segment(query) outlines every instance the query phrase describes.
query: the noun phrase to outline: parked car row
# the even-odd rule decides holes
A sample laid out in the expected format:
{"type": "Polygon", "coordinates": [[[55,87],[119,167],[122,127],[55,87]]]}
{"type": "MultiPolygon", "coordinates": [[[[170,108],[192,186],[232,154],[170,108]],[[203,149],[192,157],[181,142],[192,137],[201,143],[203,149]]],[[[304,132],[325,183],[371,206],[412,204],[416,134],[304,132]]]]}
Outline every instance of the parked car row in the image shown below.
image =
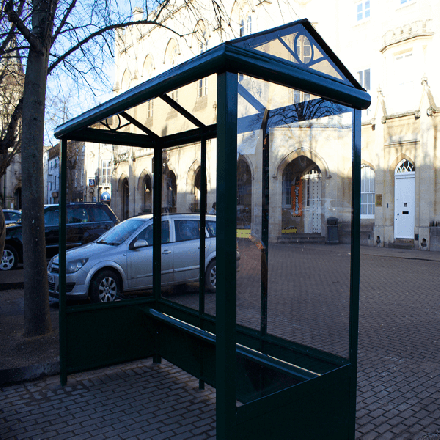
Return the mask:
{"type": "MultiPolygon", "coordinates": [[[[108,205],[99,203],[78,203],[67,205],[66,280],[66,292],[68,297],[78,299],[89,299],[93,302],[114,302],[122,293],[148,289],[153,286],[153,215],[149,214],[132,218],[120,223],[108,205]]],[[[163,286],[173,286],[198,281],[200,268],[200,214],[164,214],[162,218],[161,231],[161,281],[163,286]]],[[[46,246],[46,256],[53,256],[48,265],[49,296],[59,298],[59,205],[47,205],[44,211],[46,246]]],[[[207,215],[205,232],[205,259],[206,287],[208,291],[216,292],[216,215],[207,215]]],[[[9,271],[22,261],[23,253],[22,227],[20,222],[6,226],[5,248],[0,268],[9,271]]],[[[237,247],[236,257],[237,271],[240,259],[237,247]]]]}
{"type": "MultiPolygon", "coordinates": [[[[80,299],[90,298],[91,302],[110,302],[115,300],[124,292],[148,289],[153,286],[153,216],[149,214],[129,219],[115,226],[93,243],[68,251],[66,257],[66,292],[68,297],[80,299]]],[[[171,214],[162,216],[161,253],[161,281],[163,286],[179,285],[199,280],[200,236],[200,218],[198,214],[171,214]]],[[[216,216],[206,215],[205,253],[206,289],[216,292],[216,216]]],[[[53,297],[59,297],[59,258],[57,254],[48,264],[49,294],[53,297]]],[[[237,270],[238,268],[239,255],[237,249],[237,270]]]]}
{"type": "MultiPolygon", "coordinates": [[[[120,221],[109,207],[109,206],[103,203],[73,203],[67,204],[66,245],[68,249],[79,246],[93,241],[120,221]]],[[[5,246],[0,265],[0,269],[5,270],[9,270],[15,268],[18,264],[23,262],[23,247],[22,224],[20,222],[7,225],[6,230],[5,246]]],[[[46,247],[46,257],[48,258],[58,253],[59,243],[59,205],[49,205],[44,207],[44,216],[46,247]]]]}
{"type": "Polygon", "coordinates": [[[21,210],[7,209],[3,209],[3,212],[5,219],[6,224],[10,224],[15,223],[21,221],[22,212],[21,210]]]}

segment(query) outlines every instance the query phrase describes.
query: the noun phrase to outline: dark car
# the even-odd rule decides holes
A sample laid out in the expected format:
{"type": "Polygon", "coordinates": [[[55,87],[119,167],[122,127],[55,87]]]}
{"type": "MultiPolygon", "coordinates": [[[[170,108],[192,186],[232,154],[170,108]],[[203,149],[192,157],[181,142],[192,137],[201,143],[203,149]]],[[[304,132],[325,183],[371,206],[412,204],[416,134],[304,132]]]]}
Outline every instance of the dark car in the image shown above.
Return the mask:
{"type": "Polygon", "coordinates": [[[6,224],[16,223],[20,221],[21,221],[22,212],[19,210],[7,209],[3,209],[3,213],[5,218],[6,224]]]}
{"type": "MultiPolygon", "coordinates": [[[[67,204],[66,243],[67,250],[93,241],[120,221],[109,207],[109,206],[103,203],[74,203],[67,204]]],[[[6,233],[5,246],[2,259],[0,265],[0,269],[5,270],[9,270],[17,266],[17,264],[23,261],[22,225],[19,223],[6,226],[6,233]]],[[[59,241],[59,205],[49,205],[44,208],[45,233],[46,243],[46,258],[49,258],[58,253],[59,241]]]]}

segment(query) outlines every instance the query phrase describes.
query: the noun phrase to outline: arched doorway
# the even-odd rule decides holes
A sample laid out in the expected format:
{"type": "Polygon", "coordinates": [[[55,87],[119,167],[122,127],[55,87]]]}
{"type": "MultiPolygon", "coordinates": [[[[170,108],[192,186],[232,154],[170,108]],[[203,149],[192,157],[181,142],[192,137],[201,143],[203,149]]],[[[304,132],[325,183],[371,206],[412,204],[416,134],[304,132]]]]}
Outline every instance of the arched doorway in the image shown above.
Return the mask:
{"type": "Polygon", "coordinates": [[[129,217],[129,183],[127,178],[124,178],[123,182],[122,183],[122,216],[123,220],[128,219],[129,217]]]}
{"type": "Polygon", "coordinates": [[[14,193],[14,208],[17,209],[22,209],[22,187],[20,186],[21,187],[17,187],[14,193]]]}
{"type": "Polygon", "coordinates": [[[148,173],[143,180],[143,212],[146,213],[152,213],[152,181],[151,177],[148,173]]]}
{"type": "Polygon", "coordinates": [[[321,171],[318,165],[312,160],[305,156],[299,156],[287,164],[283,171],[282,204],[282,233],[321,233],[321,171]]]}
{"type": "Polygon", "coordinates": [[[406,159],[400,161],[395,170],[395,178],[394,225],[394,239],[414,239],[415,215],[415,167],[413,163],[406,159]]]}
{"type": "Polygon", "coordinates": [[[172,213],[176,212],[176,202],[177,188],[176,177],[175,173],[166,166],[164,171],[163,180],[163,194],[164,198],[163,202],[163,211],[172,213]]]}
{"type": "Polygon", "coordinates": [[[200,202],[201,180],[201,167],[198,167],[197,171],[196,171],[194,179],[193,194],[193,201],[191,204],[190,208],[191,212],[200,212],[200,202]]]}
{"type": "Polygon", "coordinates": [[[241,156],[240,156],[237,163],[237,228],[250,228],[252,216],[252,176],[251,169],[247,161],[241,156]]]}

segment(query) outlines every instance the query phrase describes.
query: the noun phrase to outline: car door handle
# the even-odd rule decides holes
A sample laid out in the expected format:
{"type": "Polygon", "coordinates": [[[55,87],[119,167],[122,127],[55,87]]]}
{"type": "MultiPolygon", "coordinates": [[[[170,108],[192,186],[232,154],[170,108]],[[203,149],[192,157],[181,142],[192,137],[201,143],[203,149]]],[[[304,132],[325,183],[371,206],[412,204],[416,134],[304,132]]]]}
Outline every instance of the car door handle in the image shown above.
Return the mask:
{"type": "Polygon", "coordinates": [[[170,254],[171,252],[171,250],[165,250],[161,253],[164,254],[170,254]]]}

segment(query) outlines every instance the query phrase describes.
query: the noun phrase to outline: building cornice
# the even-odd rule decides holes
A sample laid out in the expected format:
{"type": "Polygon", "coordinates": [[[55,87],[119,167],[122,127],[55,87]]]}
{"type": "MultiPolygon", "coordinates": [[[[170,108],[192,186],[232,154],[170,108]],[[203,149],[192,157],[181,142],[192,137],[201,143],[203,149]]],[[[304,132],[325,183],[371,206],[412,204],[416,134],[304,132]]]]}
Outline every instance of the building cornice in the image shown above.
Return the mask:
{"type": "Polygon", "coordinates": [[[424,37],[428,37],[433,35],[434,33],[432,30],[432,20],[428,19],[429,20],[420,20],[410,23],[404,25],[388,31],[383,35],[382,40],[382,46],[380,52],[384,53],[387,49],[399,43],[417,38],[424,37]]]}

